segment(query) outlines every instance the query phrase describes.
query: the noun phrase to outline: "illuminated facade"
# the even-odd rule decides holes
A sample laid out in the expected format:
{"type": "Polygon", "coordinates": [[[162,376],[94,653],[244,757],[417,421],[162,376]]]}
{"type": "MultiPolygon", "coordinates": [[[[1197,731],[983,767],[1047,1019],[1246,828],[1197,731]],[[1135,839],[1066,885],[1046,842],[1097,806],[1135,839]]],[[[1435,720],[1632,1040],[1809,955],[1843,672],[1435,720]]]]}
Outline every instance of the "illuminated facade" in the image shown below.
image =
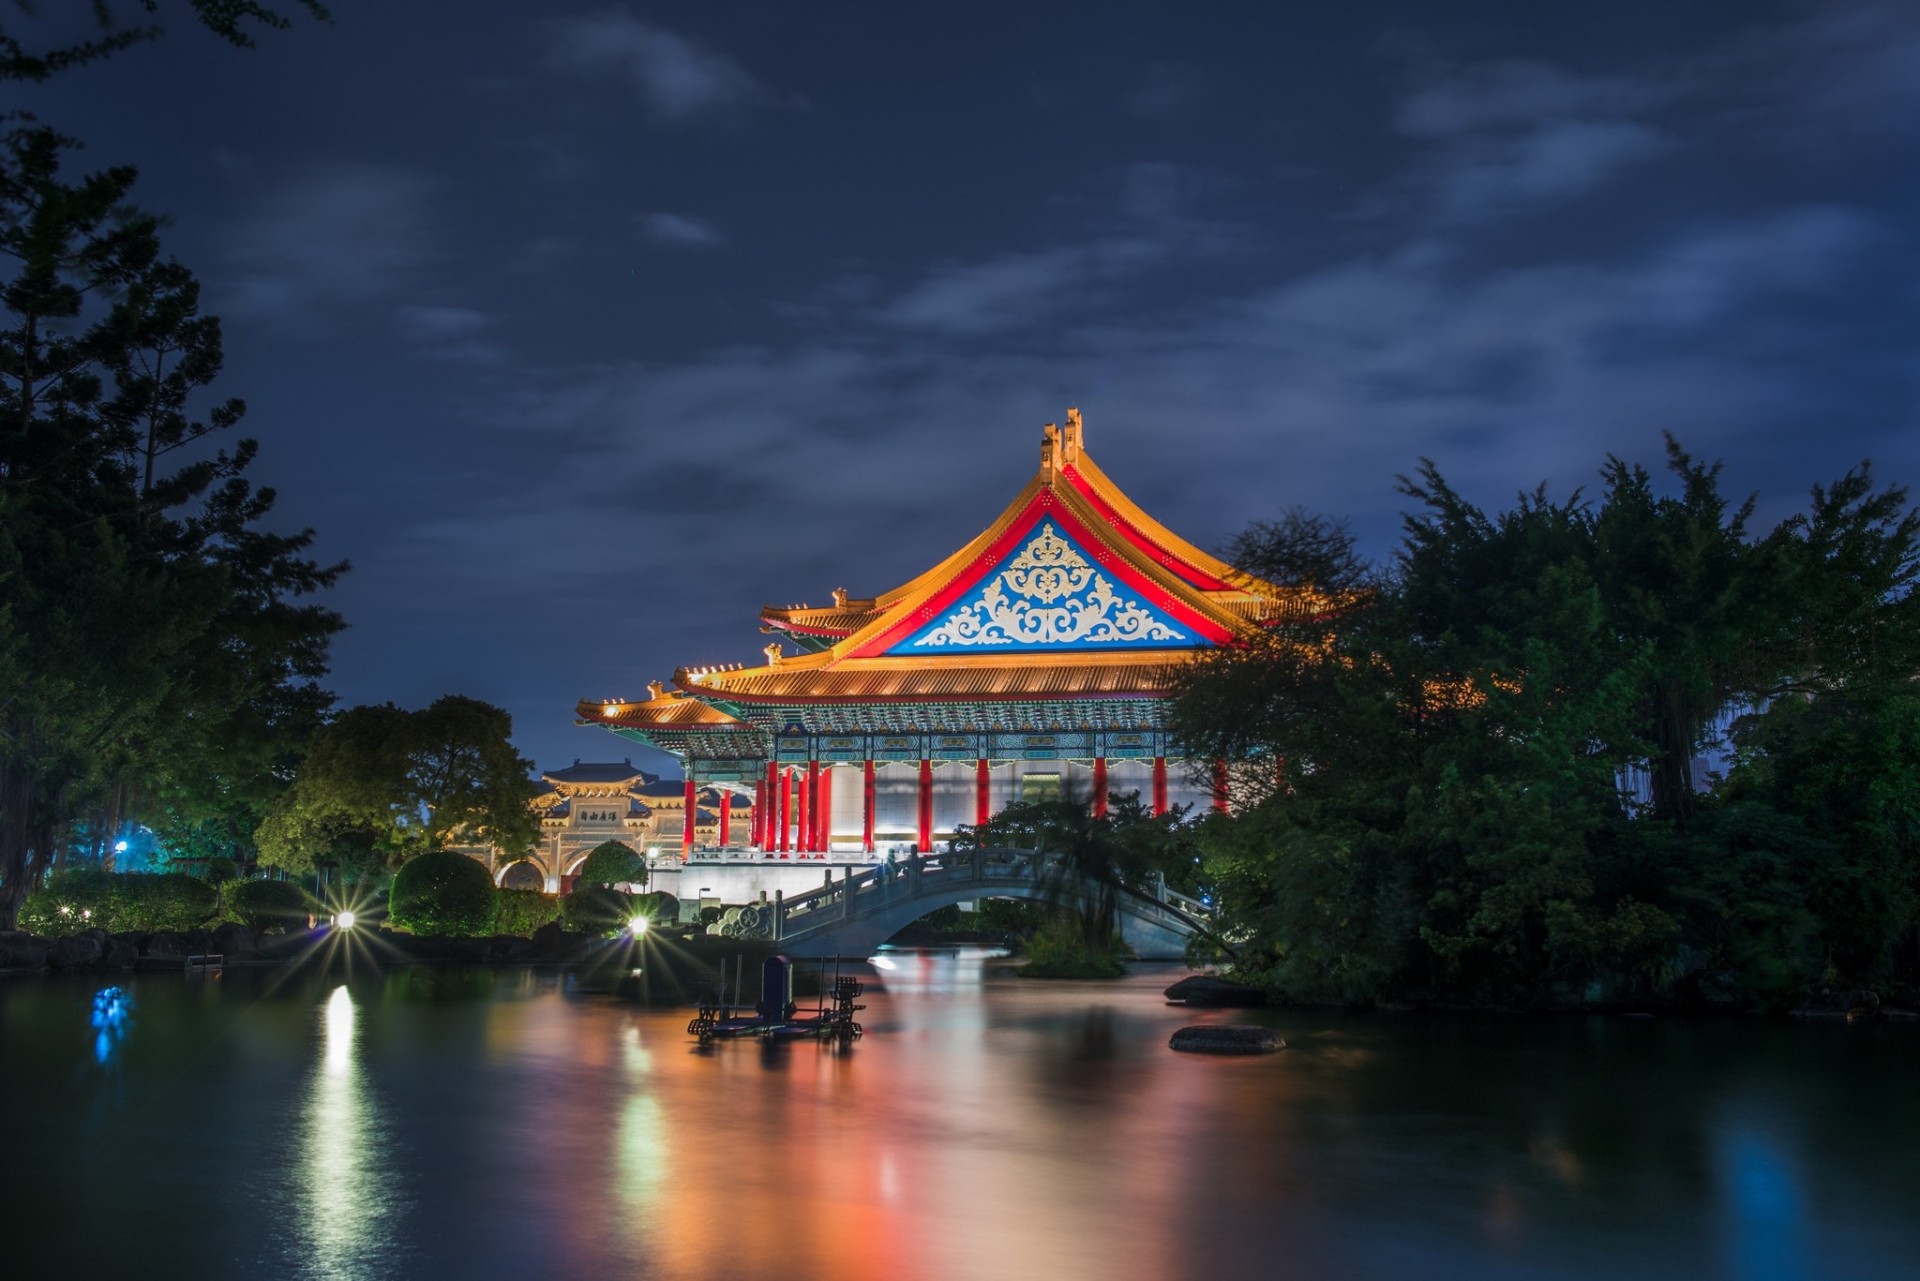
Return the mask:
{"type": "MultiPolygon", "coordinates": [[[[651,849],[681,850],[688,843],[686,792],[680,780],[666,780],[635,767],[630,760],[600,764],[575,760],[571,766],[542,773],[531,805],[540,822],[540,838],[531,850],[512,858],[488,846],[458,847],[460,851],[487,863],[497,883],[508,888],[557,892],[571,888],[571,879],[592,848],[615,839],[643,853],[651,849]]],[[[696,846],[715,846],[721,843],[719,814],[723,793],[702,788],[695,800],[691,839],[696,846]]],[[[750,805],[727,798],[730,822],[736,814],[750,821],[750,805]]]]}
{"type": "Polygon", "coordinates": [[[962,824],[981,822],[1012,801],[1068,794],[1087,796],[1103,812],[1110,793],[1138,791],[1156,813],[1180,803],[1225,804],[1224,771],[1192,768],[1166,734],[1163,717],[1170,670],[1206,647],[1228,645],[1280,620],[1326,612],[1317,596],[1253,579],[1179,538],[1132,503],[1086,455],[1079,411],[1070,411],[1065,427],[1045,427],[1038,472],[980,536],[924,574],[891,591],[862,599],[836,589],[831,606],[766,607],[761,630],[775,636],[763,665],[679,669],[670,684],[654,682],[645,700],[582,701],[579,721],[666,750],[684,762],[687,794],[702,786],[720,790],[720,845],[778,856],[866,855],[896,849],[928,850],[962,824]],[[760,821],[734,822],[727,806],[749,798],[760,821]]]}

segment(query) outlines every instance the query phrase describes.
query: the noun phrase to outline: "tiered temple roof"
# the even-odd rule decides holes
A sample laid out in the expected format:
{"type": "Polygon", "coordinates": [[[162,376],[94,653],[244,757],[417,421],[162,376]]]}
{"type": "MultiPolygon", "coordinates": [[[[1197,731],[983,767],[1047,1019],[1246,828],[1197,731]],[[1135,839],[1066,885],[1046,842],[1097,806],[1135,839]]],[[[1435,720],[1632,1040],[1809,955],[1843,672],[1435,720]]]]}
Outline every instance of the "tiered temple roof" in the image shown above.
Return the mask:
{"type": "Polygon", "coordinates": [[[628,733],[683,755],[752,755],[748,737],[783,729],[795,709],[848,705],[1061,703],[1159,698],[1167,690],[1169,670],[1200,648],[1233,643],[1279,621],[1330,614],[1337,603],[1313,591],[1285,588],[1248,576],[1176,535],[1135,505],[1086,454],[1079,412],[1070,410],[1065,427],[1046,426],[1037,473],[979,536],[915,579],[870,599],[835,590],[831,606],[769,606],[761,611],[762,629],[802,649],[789,656],[778,641],[766,647],[766,664],[678,669],[669,688],[656,683],[645,701],[581,702],[580,721],[628,733]]]}

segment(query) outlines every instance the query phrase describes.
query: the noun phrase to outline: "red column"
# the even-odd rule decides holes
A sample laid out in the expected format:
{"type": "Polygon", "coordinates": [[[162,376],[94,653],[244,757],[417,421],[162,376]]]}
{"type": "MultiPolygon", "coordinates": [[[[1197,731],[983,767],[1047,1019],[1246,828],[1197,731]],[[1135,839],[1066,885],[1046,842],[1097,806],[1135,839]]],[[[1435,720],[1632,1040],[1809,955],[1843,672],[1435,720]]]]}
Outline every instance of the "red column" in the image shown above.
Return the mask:
{"type": "Polygon", "coordinates": [[[823,856],[830,852],[832,832],[832,764],[828,763],[819,772],[814,805],[816,835],[815,847],[823,856]]]}
{"type": "Polygon", "coordinates": [[[788,769],[779,771],[779,779],[776,822],[777,826],[777,846],[784,858],[790,847],[790,832],[788,819],[792,778],[792,771],[788,769]]]}
{"type": "Polygon", "coordinates": [[[1216,760],[1213,765],[1212,780],[1212,807],[1215,812],[1225,814],[1228,810],[1229,788],[1229,778],[1227,765],[1224,760],[1216,760]]]}
{"type": "Polygon", "coordinates": [[[920,853],[930,853],[932,849],[933,815],[932,760],[923,758],[920,763],[918,798],[918,848],[920,853]]]}
{"type": "Polygon", "coordinates": [[[1095,818],[1105,818],[1108,810],[1108,791],[1107,762],[1105,756],[1095,757],[1093,769],[1093,814],[1095,818]]]}
{"type": "Polygon", "coordinates": [[[685,814],[683,836],[683,859],[690,855],[693,847],[697,812],[697,789],[690,761],[684,791],[684,802],[685,814]]]}
{"type": "Polygon", "coordinates": [[[808,853],[814,850],[814,834],[812,824],[814,794],[817,786],[818,771],[817,762],[809,761],[804,775],[798,783],[796,844],[801,852],[808,853]]]}
{"type": "Polygon", "coordinates": [[[754,847],[764,849],[765,845],[763,827],[766,811],[764,777],[755,781],[751,822],[751,840],[754,847]]]}
{"type": "Polygon", "coordinates": [[[1167,763],[1165,756],[1156,756],[1153,763],[1152,782],[1152,812],[1155,817],[1165,814],[1168,809],[1167,763]]]}
{"type": "Polygon", "coordinates": [[[982,825],[988,822],[991,814],[990,783],[990,764],[988,758],[981,758],[977,761],[976,780],[976,824],[982,825]]]}
{"type": "Polygon", "coordinates": [[[875,762],[869,759],[864,762],[863,775],[863,851],[870,854],[874,851],[874,825],[876,785],[875,762]]]}
{"type": "Polygon", "coordinates": [[[732,791],[724,789],[721,791],[718,818],[718,843],[724,850],[730,842],[730,814],[732,791]]]}
{"type": "Polygon", "coordinates": [[[773,852],[777,845],[776,829],[774,825],[778,799],[777,766],[771,759],[767,764],[764,782],[765,792],[765,802],[760,820],[761,842],[764,851],[773,852]]]}

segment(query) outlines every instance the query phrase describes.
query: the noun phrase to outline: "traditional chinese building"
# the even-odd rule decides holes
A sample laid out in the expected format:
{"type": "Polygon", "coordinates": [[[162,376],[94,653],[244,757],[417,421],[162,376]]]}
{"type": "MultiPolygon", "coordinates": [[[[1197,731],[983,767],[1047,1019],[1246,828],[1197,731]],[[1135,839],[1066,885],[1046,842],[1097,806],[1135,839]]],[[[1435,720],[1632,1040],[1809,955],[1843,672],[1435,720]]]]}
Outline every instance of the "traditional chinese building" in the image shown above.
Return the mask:
{"type": "Polygon", "coordinates": [[[977,538],[912,581],[872,597],[835,590],[831,606],[769,606],[761,612],[762,630],[775,636],[763,665],[682,668],[643,699],[581,702],[579,721],[670,752],[684,763],[686,797],[705,786],[719,789],[718,844],[780,855],[855,855],[896,848],[929,850],[961,824],[981,822],[1012,801],[1076,793],[1104,812],[1110,792],[1138,791],[1156,813],[1180,803],[1225,804],[1225,773],[1185,761],[1163,724],[1170,671],[1204,648],[1229,644],[1283,618],[1324,607],[1310,594],[1251,578],[1180,538],[1135,505],[1086,454],[1078,410],[1060,427],[1046,425],[1035,476],[977,538]],[[731,810],[731,797],[752,798],[754,821],[742,825],[731,810]]]}
{"type": "MultiPolygon", "coordinates": [[[[571,888],[571,878],[592,849],[609,840],[621,841],[640,853],[667,848],[677,852],[687,846],[689,833],[697,847],[720,844],[719,809],[723,793],[702,788],[695,799],[693,825],[686,824],[687,796],[680,780],[665,780],[624,760],[617,762],[575,762],[570,766],[541,773],[530,805],[539,821],[540,837],[532,849],[511,855],[486,845],[455,847],[488,865],[497,882],[506,888],[559,891],[571,888]]],[[[728,806],[730,820],[736,813],[745,819],[749,811],[728,806]]]]}

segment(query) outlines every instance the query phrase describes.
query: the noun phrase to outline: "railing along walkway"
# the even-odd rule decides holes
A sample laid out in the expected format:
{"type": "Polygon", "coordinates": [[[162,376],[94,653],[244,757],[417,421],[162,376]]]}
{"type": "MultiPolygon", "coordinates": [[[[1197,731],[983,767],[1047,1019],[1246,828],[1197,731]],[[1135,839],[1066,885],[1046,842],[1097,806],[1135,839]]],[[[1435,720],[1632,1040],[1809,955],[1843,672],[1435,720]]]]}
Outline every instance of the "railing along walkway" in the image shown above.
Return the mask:
{"type": "MultiPolygon", "coordinates": [[[[830,930],[867,915],[939,894],[972,893],[983,897],[1010,896],[1008,892],[1056,886],[1075,892],[1062,855],[1020,849],[980,848],[963,851],[920,854],[847,874],[835,882],[830,871],[821,886],[787,898],[776,891],[772,906],[772,937],[776,940],[798,940],[830,930]]],[[[1121,887],[1119,909],[1185,934],[1205,931],[1212,912],[1205,904],[1170,890],[1157,875],[1148,890],[1121,887]]],[[[1081,891],[1092,886],[1082,880],[1081,891]]]]}

